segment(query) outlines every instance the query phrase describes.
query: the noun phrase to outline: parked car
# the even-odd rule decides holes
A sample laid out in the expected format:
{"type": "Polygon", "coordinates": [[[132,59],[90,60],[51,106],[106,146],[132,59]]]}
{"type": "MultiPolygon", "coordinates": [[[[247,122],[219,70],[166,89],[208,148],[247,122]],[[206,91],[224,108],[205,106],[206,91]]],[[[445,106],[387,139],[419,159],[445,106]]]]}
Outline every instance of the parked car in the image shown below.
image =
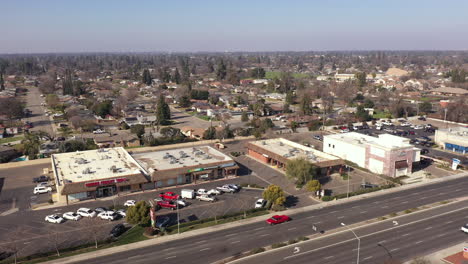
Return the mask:
{"type": "Polygon", "coordinates": [[[468,224],[465,224],[465,225],[461,227],[461,231],[466,232],[464,233],[468,233],[468,224]]]}
{"type": "Polygon", "coordinates": [[[202,195],[207,194],[207,191],[204,189],[198,189],[197,191],[197,195],[202,195]]]}
{"type": "Polygon", "coordinates": [[[216,187],[216,189],[226,193],[232,193],[236,192],[236,190],[232,188],[227,185],[224,185],[220,187],[216,187]]]}
{"type": "Polygon", "coordinates": [[[117,215],[124,218],[125,216],[126,218],[126,213],[125,209],[119,209],[121,210],[117,210],[116,213],[117,215]]]}
{"type": "Polygon", "coordinates": [[[418,119],[418,120],[425,121],[426,121],[426,118],[422,116],[421,115],[418,119]]]}
{"type": "Polygon", "coordinates": [[[291,219],[289,216],[285,215],[275,215],[270,218],[266,220],[267,223],[271,225],[279,224],[285,222],[290,221],[291,219]]]}
{"type": "Polygon", "coordinates": [[[362,183],[360,187],[363,189],[371,188],[375,188],[379,186],[378,185],[369,183],[367,182],[363,183],[362,183]]]}
{"type": "Polygon", "coordinates": [[[99,213],[97,214],[104,212],[109,211],[107,208],[103,207],[98,207],[93,210],[96,211],[96,213],[99,213]]]}
{"type": "Polygon", "coordinates": [[[201,195],[196,198],[201,201],[213,202],[217,201],[217,198],[213,196],[207,195],[201,195]]]}
{"type": "Polygon", "coordinates": [[[63,214],[63,218],[69,220],[77,221],[83,217],[75,212],[67,212],[63,214]]]}
{"type": "Polygon", "coordinates": [[[36,183],[45,182],[49,181],[49,177],[44,175],[41,176],[33,178],[33,183],[36,183]]]}
{"type": "Polygon", "coordinates": [[[115,238],[116,237],[120,236],[122,234],[126,231],[126,227],[122,224],[116,224],[118,225],[114,226],[110,232],[110,235],[115,238]]]}
{"type": "Polygon", "coordinates": [[[181,192],[181,198],[192,199],[194,199],[196,196],[196,194],[194,190],[190,189],[182,189],[181,192]]]}
{"type": "Polygon", "coordinates": [[[319,135],[314,135],[313,138],[317,140],[322,141],[322,137],[319,135]]]}
{"type": "Polygon", "coordinates": [[[181,207],[184,207],[188,205],[188,204],[185,200],[181,199],[176,200],[174,201],[179,205],[179,209],[181,207]]]}
{"type": "Polygon", "coordinates": [[[40,187],[35,187],[33,193],[36,194],[40,194],[47,193],[52,191],[52,188],[51,187],[47,187],[39,186],[40,187]]]}
{"type": "Polygon", "coordinates": [[[167,192],[163,193],[159,193],[161,194],[159,196],[164,199],[171,200],[175,200],[179,198],[179,195],[173,192],[167,192]]]}
{"type": "Polygon", "coordinates": [[[408,127],[412,125],[411,123],[405,122],[406,123],[401,123],[400,126],[404,127],[408,127]]]}
{"type": "Polygon", "coordinates": [[[50,187],[50,184],[47,182],[41,182],[37,184],[36,187],[50,187]]]}
{"type": "Polygon", "coordinates": [[[263,208],[266,204],[267,201],[264,199],[258,199],[255,203],[254,209],[255,208],[263,208]]]}
{"type": "Polygon", "coordinates": [[[107,220],[112,221],[116,219],[118,215],[117,216],[116,212],[112,211],[104,211],[106,212],[102,212],[98,214],[98,217],[104,220],[107,220]]]}
{"type": "Polygon", "coordinates": [[[413,129],[418,130],[423,129],[423,126],[419,125],[415,125],[413,128],[413,129]]]}
{"type": "Polygon", "coordinates": [[[156,227],[159,229],[163,229],[169,225],[171,220],[170,217],[166,216],[160,216],[156,218],[156,227]]]}
{"type": "Polygon", "coordinates": [[[408,131],[409,135],[415,135],[415,131],[411,130],[408,131]]]}
{"type": "Polygon", "coordinates": [[[98,130],[94,130],[93,133],[94,134],[102,134],[106,132],[100,129],[96,129],[98,130]]]}
{"type": "Polygon", "coordinates": [[[127,207],[131,206],[135,206],[136,202],[135,200],[127,200],[124,204],[124,206],[128,206],[127,207]]]}
{"type": "Polygon", "coordinates": [[[223,193],[219,190],[215,189],[211,189],[207,191],[206,194],[211,195],[219,195],[223,193]]]}
{"type": "Polygon", "coordinates": [[[53,215],[49,215],[45,217],[45,221],[52,223],[57,223],[59,224],[64,222],[65,221],[64,218],[63,218],[57,214],[51,214],[53,215]]]}
{"type": "Polygon", "coordinates": [[[236,184],[228,184],[229,187],[238,191],[241,189],[241,186],[240,186],[236,184]]]}
{"type": "Polygon", "coordinates": [[[346,133],[351,131],[347,128],[346,129],[342,129],[341,128],[340,133],[346,133]]]}
{"type": "Polygon", "coordinates": [[[98,214],[96,212],[88,208],[81,208],[77,210],[77,214],[81,215],[83,217],[94,217],[98,214]]]}
{"type": "Polygon", "coordinates": [[[420,154],[424,155],[425,154],[429,153],[429,150],[425,148],[423,149],[421,149],[420,154]]]}
{"type": "Polygon", "coordinates": [[[178,206],[177,205],[177,204],[172,201],[164,200],[160,201],[157,201],[157,206],[161,208],[165,208],[169,209],[176,210],[178,206]]]}
{"type": "Polygon", "coordinates": [[[385,120],[381,122],[383,123],[381,124],[388,126],[393,126],[393,122],[392,124],[391,120],[385,120]]]}

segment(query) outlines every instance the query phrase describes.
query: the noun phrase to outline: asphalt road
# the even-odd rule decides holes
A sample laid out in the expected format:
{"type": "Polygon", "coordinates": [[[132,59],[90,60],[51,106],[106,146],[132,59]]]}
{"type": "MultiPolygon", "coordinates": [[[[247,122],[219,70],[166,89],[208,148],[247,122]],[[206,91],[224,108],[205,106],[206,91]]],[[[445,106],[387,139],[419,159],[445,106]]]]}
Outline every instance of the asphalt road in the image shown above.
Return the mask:
{"type": "Polygon", "coordinates": [[[287,241],[301,236],[313,234],[312,225],[325,232],[340,227],[340,223],[343,222],[349,225],[367,220],[436,202],[465,196],[468,185],[468,178],[463,178],[436,183],[415,188],[340,204],[325,207],[321,209],[309,211],[292,215],[293,221],[275,226],[269,226],[263,221],[221,230],[180,240],[176,240],[158,245],[144,247],[106,256],[76,262],[80,263],[163,263],[169,261],[179,263],[211,263],[218,260],[237,255],[241,252],[249,251],[253,248],[267,246],[275,243],[287,241]]]}
{"type": "Polygon", "coordinates": [[[32,111],[31,117],[26,118],[26,120],[32,122],[34,126],[30,131],[40,131],[38,130],[44,131],[51,135],[55,135],[55,132],[53,128],[52,122],[49,117],[45,116],[45,107],[40,105],[45,101],[44,97],[40,97],[41,93],[37,87],[30,87],[27,94],[26,101],[26,108],[32,111]]]}
{"type": "MultiPolygon", "coordinates": [[[[401,217],[371,225],[367,225],[353,230],[360,239],[360,263],[382,263],[391,258],[401,261],[411,260],[411,256],[417,256],[426,254],[451,245],[460,243],[466,240],[467,234],[460,231],[460,227],[465,224],[467,220],[466,210],[468,206],[468,201],[460,202],[418,213],[409,214],[401,217]],[[398,223],[393,223],[394,219],[398,223]]],[[[275,250],[245,258],[234,262],[238,264],[271,263],[282,263],[286,262],[290,264],[311,263],[357,263],[357,240],[350,230],[342,227],[342,232],[275,250]]]]}

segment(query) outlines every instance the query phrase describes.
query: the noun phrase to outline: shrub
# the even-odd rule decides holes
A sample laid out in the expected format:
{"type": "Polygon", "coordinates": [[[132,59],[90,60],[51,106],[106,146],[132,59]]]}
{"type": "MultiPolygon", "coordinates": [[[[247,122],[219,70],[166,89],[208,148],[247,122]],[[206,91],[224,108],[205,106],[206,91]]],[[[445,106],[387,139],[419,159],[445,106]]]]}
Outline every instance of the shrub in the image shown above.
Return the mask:
{"type": "Polygon", "coordinates": [[[296,240],[300,241],[304,241],[309,240],[309,239],[310,238],[303,236],[300,237],[296,240]]]}
{"type": "Polygon", "coordinates": [[[297,240],[295,239],[290,239],[288,242],[289,245],[294,244],[300,241],[297,240]]]}
{"type": "Polygon", "coordinates": [[[322,201],[330,201],[334,199],[330,196],[323,196],[322,199],[322,201]]]}
{"type": "Polygon", "coordinates": [[[129,208],[126,214],[126,219],[128,223],[133,224],[146,224],[150,221],[150,217],[149,213],[150,207],[145,201],[141,201],[136,204],[136,205],[129,208]]]}
{"type": "Polygon", "coordinates": [[[275,243],[271,245],[272,248],[276,248],[283,247],[287,245],[286,243],[281,242],[279,243],[275,243]]]}
{"type": "Polygon", "coordinates": [[[282,211],[286,209],[284,205],[282,205],[274,204],[271,208],[271,210],[276,211],[282,211]]]}
{"type": "Polygon", "coordinates": [[[257,248],[255,248],[250,251],[251,254],[255,254],[260,253],[265,251],[265,248],[261,247],[257,248]]]}
{"type": "Polygon", "coordinates": [[[321,189],[321,185],[319,181],[317,180],[311,180],[307,182],[305,186],[306,190],[310,192],[316,192],[316,191],[321,189]]]}
{"type": "Polygon", "coordinates": [[[156,234],[156,230],[151,227],[146,227],[144,233],[146,236],[154,236],[156,234]]]}

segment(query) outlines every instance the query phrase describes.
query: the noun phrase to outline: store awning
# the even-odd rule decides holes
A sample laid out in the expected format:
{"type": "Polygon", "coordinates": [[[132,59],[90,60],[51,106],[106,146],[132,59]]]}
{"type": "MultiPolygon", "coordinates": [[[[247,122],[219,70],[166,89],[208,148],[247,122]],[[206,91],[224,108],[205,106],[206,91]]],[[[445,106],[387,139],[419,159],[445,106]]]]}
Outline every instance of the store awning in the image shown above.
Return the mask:
{"type": "Polygon", "coordinates": [[[207,174],[211,174],[212,172],[212,170],[205,170],[201,171],[193,172],[192,174],[196,176],[201,175],[207,174]]]}
{"type": "Polygon", "coordinates": [[[397,169],[408,168],[408,164],[406,160],[402,161],[396,161],[395,164],[395,168],[397,169]]]}

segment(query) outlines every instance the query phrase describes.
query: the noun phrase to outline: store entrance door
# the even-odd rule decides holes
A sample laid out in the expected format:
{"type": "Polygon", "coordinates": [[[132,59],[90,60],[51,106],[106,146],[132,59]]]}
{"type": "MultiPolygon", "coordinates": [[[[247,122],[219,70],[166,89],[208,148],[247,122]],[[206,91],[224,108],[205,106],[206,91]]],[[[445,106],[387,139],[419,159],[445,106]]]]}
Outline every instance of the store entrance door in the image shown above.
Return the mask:
{"type": "Polygon", "coordinates": [[[106,197],[114,195],[115,189],[117,187],[113,186],[110,186],[106,187],[101,187],[97,189],[96,194],[97,197],[106,197]]]}

